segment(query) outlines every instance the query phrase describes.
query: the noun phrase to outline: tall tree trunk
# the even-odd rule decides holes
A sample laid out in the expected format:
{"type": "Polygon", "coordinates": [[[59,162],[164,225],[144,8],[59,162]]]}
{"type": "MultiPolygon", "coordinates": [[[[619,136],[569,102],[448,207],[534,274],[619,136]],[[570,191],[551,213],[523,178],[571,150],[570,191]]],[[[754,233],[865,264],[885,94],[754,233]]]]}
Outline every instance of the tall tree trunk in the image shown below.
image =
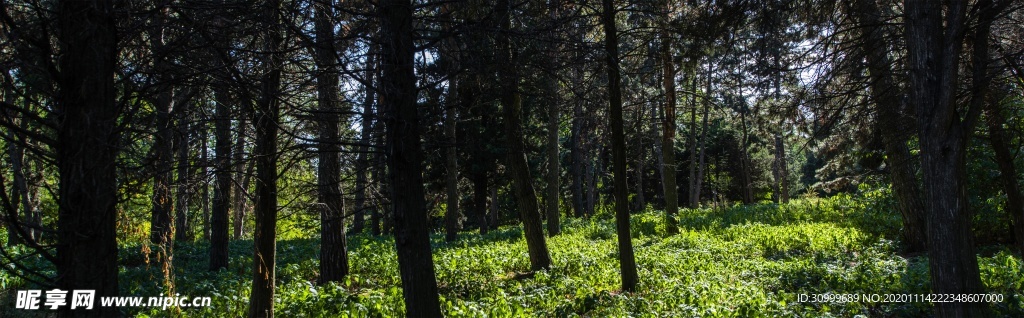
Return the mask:
{"type": "MultiPolygon", "coordinates": [[[[958,80],[959,59],[966,22],[967,1],[940,2],[923,0],[905,0],[906,39],[908,50],[910,77],[910,101],[915,107],[918,118],[923,176],[925,186],[930,277],[932,292],[942,294],[962,294],[981,293],[985,290],[980,278],[968,204],[966,181],[966,147],[969,124],[960,120],[954,93],[958,80]]],[[[935,308],[937,317],[977,317],[986,316],[984,303],[936,303],[935,308]]]]}
{"type": "Polygon", "coordinates": [[[390,172],[392,204],[395,231],[395,241],[406,308],[406,315],[412,317],[440,317],[441,313],[427,225],[428,221],[424,195],[419,126],[416,103],[416,80],[414,72],[414,50],[412,22],[412,5],[410,0],[381,0],[378,5],[383,43],[381,87],[383,91],[387,125],[387,159],[390,172]]]}
{"type": "Polygon", "coordinates": [[[194,189],[191,176],[189,172],[190,163],[191,138],[192,124],[190,123],[191,119],[187,113],[187,109],[180,109],[178,113],[178,124],[177,159],[176,176],[177,174],[176,185],[177,189],[176,196],[174,227],[175,240],[180,242],[186,240],[187,233],[189,232],[189,223],[188,212],[192,198],[194,189]]]}
{"type": "MultiPolygon", "coordinates": [[[[545,86],[549,100],[548,112],[547,135],[547,143],[546,147],[547,157],[547,185],[545,203],[546,201],[547,228],[549,236],[554,236],[560,233],[560,214],[559,210],[560,176],[559,142],[559,110],[561,98],[559,96],[557,82],[549,75],[545,75],[545,86]]],[[[552,59],[551,64],[555,64],[553,53],[550,59],[552,59]]]]}
{"type": "Polygon", "coordinates": [[[573,107],[573,115],[571,127],[571,132],[570,155],[571,159],[570,174],[572,177],[572,205],[575,216],[579,218],[585,216],[585,210],[584,206],[585,202],[586,174],[584,149],[583,122],[583,100],[575,100],[573,107]]]}
{"type": "Polygon", "coordinates": [[[215,184],[212,211],[210,222],[210,261],[209,270],[216,271],[223,268],[227,268],[229,260],[228,246],[229,238],[229,231],[228,224],[232,185],[231,178],[231,110],[229,105],[230,99],[227,92],[220,88],[215,88],[215,99],[216,103],[214,119],[215,141],[215,160],[214,164],[215,174],[215,184]]]}
{"type": "Polygon", "coordinates": [[[636,194],[633,211],[642,211],[646,205],[646,199],[644,193],[644,177],[646,156],[646,149],[644,143],[644,139],[647,134],[647,125],[644,124],[645,118],[646,107],[639,107],[637,111],[636,124],[636,131],[638,131],[637,143],[637,159],[635,171],[635,176],[636,194]]]}
{"type": "Polygon", "coordinates": [[[278,150],[277,138],[280,107],[281,84],[283,56],[281,50],[284,39],[281,33],[282,9],[280,0],[271,0],[261,4],[260,20],[266,41],[262,58],[263,74],[261,80],[261,93],[255,109],[254,119],[255,135],[255,148],[253,157],[255,158],[257,178],[255,193],[256,200],[254,210],[255,217],[253,281],[248,312],[248,317],[273,317],[275,285],[277,208],[278,150]]]}
{"type": "Polygon", "coordinates": [[[173,204],[171,186],[173,175],[172,163],[173,159],[173,131],[170,113],[173,102],[172,90],[168,87],[160,92],[154,105],[156,112],[156,126],[157,130],[154,136],[154,166],[155,172],[154,176],[152,201],[153,205],[150,230],[150,241],[156,245],[161,245],[171,239],[171,212],[173,204]]]}
{"type": "Polygon", "coordinates": [[[507,140],[506,156],[508,171],[512,178],[512,186],[520,217],[523,223],[523,231],[526,239],[532,270],[546,269],[550,267],[551,261],[543,231],[536,193],[526,157],[526,150],[521,118],[522,108],[522,102],[519,90],[519,77],[513,65],[515,59],[508,33],[510,29],[510,4],[508,0],[498,0],[495,15],[499,18],[500,29],[506,33],[498,37],[498,42],[500,73],[502,85],[501,102],[503,111],[505,132],[507,140]]]}
{"type": "Polygon", "coordinates": [[[244,223],[245,216],[248,209],[249,186],[253,164],[251,158],[245,158],[245,136],[248,125],[245,117],[250,115],[244,111],[241,111],[234,117],[239,118],[238,122],[233,156],[236,163],[232,165],[238,170],[233,181],[235,185],[235,194],[233,198],[233,203],[232,234],[234,239],[241,239],[243,235],[244,223]]]}
{"type": "MultiPolygon", "coordinates": [[[[676,97],[675,68],[671,51],[672,38],[667,31],[662,31],[660,38],[662,42],[660,50],[662,66],[662,81],[665,100],[662,116],[662,134],[661,138],[662,160],[662,189],[665,202],[665,221],[668,234],[674,234],[679,233],[676,218],[678,211],[678,195],[676,175],[677,169],[675,147],[676,121],[676,97]]],[[[672,1],[666,1],[667,6],[672,1]]]]}
{"type": "Polygon", "coordinates": [[[344,200],[341,185],[340,147],[338,143],[340,139],[339,126],[341,122],[339,102],[339,77],[334,41],[333,4],[327,2],[314,4],[315,28],[314,58],[318,71],[316,78],[318,113],[318,166],[317,170],[318,190],[318,203],[321,219],[320,270],[319,283],[341,282],[349,272],[345,230],[344,200]]]}
{"type": "Polygon", "coordinates": [[[372,87],[376,66],[376,57],[375,52],[372,48],[367,57],[365,74],[364,97],[362,104],[362,110],[360,140],[361,145],[357,147],[358,153],[356,163],[356,177],[353,227],[352,232],[357,234],[363,232],[365,224],[366,205],[367,179],[368,169],[370,168],[369,155],[369,148],[367,145],[371,140],[373,118],[374,116],[373,109],[376,96],[376,89],[372,87]]]}
{"type": "Polygon", "coordinates": [[[703,109],[699,150],[699,155],[697,171],[692,197],[696,202],[694,206],[699,206],[706,167],[705,160],[707,137],[710,98],[711,80],[711,65],[709,61],[706,77],[704,96],[702,101],[703,109]]]}
{"type": "Polygon", "coordinates": [[[201,143],[200,148],[200,159],[201,165],[198,166],[196,170],[199,176],[201,191],[200,197],[201,201],[202,216],[203,240],[209,240],[211,235],[210,230],[210,201],[208,181],[209,181],[209,176],[208,139],[208,126],[205,119],[201,122],[200,139],[201,143]]]}
{"type": "MultiPolygon", "coordinates": [[[[454,102],[445,104],[445,115],[444,122],[446,139],[448,140],[448,144],[446,148],[445,163],[446,171],[446,208],[445,217],[446,241],[451,242],[458,238],[458,233],[462,227],[461,221],[462,215],[459,205],[458,176],[458,167],[456,145],[456,118],[457,108],[454,102]]],[[[448,101],[454,101],[456,97],[457,83],[454,79],[449,81],[449,94],[448,101]]]]}
{"type": "Polygon", "coordinates": [[[172,111],[176,111],[174,103],[174,87],[170,84],[173,80],[170,74],[170,68],[164,36],[164,25],[166,17],[163,11],[155,16],[154,25],[148,32],[151,40],[151,49],[157,57],[153,64],[158,73],[157,98],[153,102],[155,110],[155,121],[156,131],[154,135],[154,165],[155,171],[153,181],[152,210],[150,232],[150,242],[162,248],[171,239],[172,229],[172,210],[173,206],[171,186],[174,171],[172,165],[174,161],[173,140],[173,124],[172,111]]]}
{"type": "MultiPolygon", "coordinates": [[[[7,227],[7,233],[8,237],[7,246],[14,246],[20,244],[20,235],[19,228],[27,234],[26,240],[32,240],[32,233],[34,229],[28,226],[21,226],[20,222],[26,222],[30,221],[30,213],[29,202],[27,198],[28,192],[24,161],[25,153],[21,146],[14,142],[17,138],[13,129],[8,129],[6,133],[6,142],[7,150],[10,161],[14,184],[10,197],[13,219],[9,219],[4,223],[7,227]],[[24,216],[18,216],[19,211],[25,210],[24,216]]],[[[12,106],[15,101],[13,86],[15,84],[11,81],[4,86],[4,103],[12,106]]],[[[10,118],[15,118],[11,112],[5,110],[4,113],[10,118]]],[[[19,123],[23,125],[25,120],[24,119],[19,123]]],[[[10,77],[5,76],[9,81],[10,77]]]]}
{"type": "Polygon", "coordinates": [[[904,123],[908,118],[901,110],[900,92],[895,82],[888,47],[885,43],[881,19],[878,15],[879,10],[873,0],[857,0],[853,10],[862,29],[862,45],[867,58],[871,89],[871,97],[875,103],[877,112],[875,125],[877,130],[881,132],[889,173],[903,223],[903,239],[909,252],[926,251],[925,212],[915,166],[907,143],[910,133],[904,123]]]}
{"type": "MultiPolygon", "coordinates": [[[[96,298],[118,296],[118,279],[116,227],[118,188],[116,171],[120,140],[118,121],[121,111],[115,100],[116,91],[114,83],[117,54],[117,31],[113,1],[96,0],[92,1],[61,1],[57,3],[58,42],[61,46],[60,65],[60,93],[56,107],[57,124],[56,161],[59,174],[58,202],[57,287],[63,290],[94,290],[96,298]]],[[[79,307],[73,313],[70,306],[62,306],[59,315],[66,317],[116,317],[121,315],[119,308],[98,306],[88,310],[79,307]]]]}
{"type": "Polygon", "coordinates": [[[605,46],[609,85],[609,128],[612,133],[613,169],[614,179],[615,215],[621,278],[622,280],[622,291],[631,292],[635,290],[638,281],[638,277],[633,248],[631,239],[628,203],[628,190],[626,170],[625,139],[623,117],[618,50],[618,42],[615,15],[616,11],[612,0],[602,0],[603,12],[602,16],[605,36],[605,46]]]}
{"type": "MultiPolygon", "coordinates": [[[[687,181],[687,201],[690,208],[697,208],[698,201],[695,195],[697,175],[697,155],[698,151],[697,128],[697,99],[696,95],[692,95],[688,98],[691,106],[690,115],[690,123],[688,133],[687,147],[689,154],[689,177],[687,181]]],[[[686,64],[686,72],[689,76],[690,92],[696,92],[697,84],[697,66],[692,63],[686,64]]]]}

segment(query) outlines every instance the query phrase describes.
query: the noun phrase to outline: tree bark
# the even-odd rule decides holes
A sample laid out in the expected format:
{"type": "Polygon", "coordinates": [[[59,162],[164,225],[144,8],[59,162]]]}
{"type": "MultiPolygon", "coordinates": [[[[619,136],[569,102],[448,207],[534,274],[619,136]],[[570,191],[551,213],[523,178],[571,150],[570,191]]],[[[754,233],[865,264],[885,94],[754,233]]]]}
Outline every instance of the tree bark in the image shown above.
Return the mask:
{"type": "MultiPolygon", "coordinates": [[[[559,142],[559,113],[560,101],[557,83],[550,75],[546,75],[546,87],[549,100],[548,110],[547,137],[547,185],[545,203],[546,201],[547,228],[549,236],[557,236],[560,232],[560,211],[559,213],[560,173],[559,142]]],[[[553,54],[551,54],[551,64],[555,64],[553,54]]]]}
{"type": "Polygon", "coordinates": [[[278,149],[277,139],[280,103],[283,55],[280,51],[284,40],[281,33],[282,9],[280,0],[271,0],[263,3],[259,13],[265,39],[265,51],[261,53],[263,72],[261,83],[261,94],[255,108],[254,121],[256,143],[254,153],[257,177],[255,189],[256,202],[254,208],[255,220],[253,270],[253,281],[248,312],[248,317],[274,317],[274,307],[276,251],[277,197],[277,185],[278,173],[277,169],[278,149]]]}
{"type": "MultiPolygon", "coordinates": [[[[57,287],[63,290],[95,290],[95,298],[118,296],[118,278],[116,230],[116,206],[118,189],[116,169],[120,140],[118,121],[121,111],[115,100],[116,92],[114,83],[117,54],[117,31],[113,1],[96,0],[92,1],[61,1],[57,3],[58,42],[61,46],[60,65],[60,93],[56,104],[57,128],[56,159],[59,176],[58,202],[57,287]]],[[[122,315],[117,307],[95,307],[91,310],[76,309],[73,313],[70,306],[62,306],[58,315],[65,317],[117,317],[122,315]]]]}
{"type": "Polygon", "coordinates": [[[215,174],[215,184],[212,211],[210,222],[210,271],[216,271],[227,267],[229,262],[228,244],[229,232],[228,224],[232,185],[231,178],[231,111],[229,103],[230,99],[227,92],[222,89],[216,89],[215,94],[216,105],[214,118],[215,142],[215,160],[214,164],[215,174]]]}
{"type": "Polygon", "coordinates": [[[235,168],[238,169],[233,181],[235,184],[235,193],[233,203],[232,234],[234,239],[241,239],[243,235],[245,215],[248,210],[249,190],[249,186],[254,162],[249,158],[245,158],[245,137],[248,125],[245,116],[251,115],[244,111],[240,111],[235,117],[239,118],[238,121],[234,151],[235,168]]]}
{"type": "Polygon", "coordinates": [[[523,230],[526,240],[530,258],[531,270],[547,269],[551,266],[551,261],[543,231],[536,193],[526,157],[525,141],[523,136],[521,115],[522,111],[522,103],[519,88],[519,77],[515,68],[513,48],[510,44],[508,32],[510,28],[510,4],[508,0],[499,0],[495,9],[501,25],[499,29],[506,33],[498,37],[500,75],[502,84],[501,101],[503,111],[505,132],[507,140],[507,150],[506,156],[508,171],[511,175],[514,194],[521,219],[523,223],[523,230]]]}
{"type": "Polygon", "coordinates": [[[317,178],[318,182],[318,204],[321,220],[320,269],[319,283],[324,284],[328,282],[341,282],[349,271],[345,229],[345,209],[341,183],[340,148],[338,143],[340,139],[339,126],[341,122],[339,102],[339,77],[334,40],[333,5],[328,2],[314,4],[314,27],[315,31],[314,58],[318,71],[316,76],[318,132],[317,144],[318,152],[317,178]]]}
{"type": "Polygon", "coordinates": [[[365,74],[364,97],[362,104],[362,111],[360,138],[361,145],[357,147],[358,152],[356,163],[356,175],[354,216],[352,232],[356,234],[363,232],[365,225],[367,181],[368,168],[370,168],[368,143],[370,143],[372,138],[372,126],[374,114],[373,105],[376,98],[376,89],[372,87],[376,65],[376,59],[375,50],[371,49],[367,57],[365,74]]]}
{"type": "Polygon", "coordinates": [[[866,55],[870,79],[871,97],[875,103],[877,112],[875,125],[877,130],[881,132],[886,156],[886,161],[903,223],[903,238],[908,252],[920,252],[926,250],[925,216],[924,204],[911,153],[907,145],[909,134],[905,125],[900,123],[909,119],[901,110],[900,92],[894,78],[888,47],[885,43],[881,19],[876,15],[879,11],[873,0],[857,0],[854,10],[859,23],[862,28],[862,46],[866,55]]]}
{"type": "Polygon", "coordinates": [[[618,43],[614,4],[612,0],[602,0],[603,13],[602,17],[605,36],[605,48],[609,85],[609,128],[612,133],[613,169],[614,177],[615,216],[621,279],[623,292],[633,292],[636,288],[638,277],[630,231],[626,166],[625,143],[618,50],[618,43]]]}
{"type": "Polygon", "coordinates": [[[676,100],[675,67],[671,53],[671,38],[666,31],[662,31],[660,37],[662,42],[660,50],[662,66],[662,81],[665,98],[662,116],[662,136],[661,140],[662,156],[662,175],[663,195],[665,202],[665,221],[668,234],[678,234],[678,223],[675,218],[678,213],[678,194],[676,176],[675,136],[676,132],[676,100]]]}
{"type": "Polygon", "coordinates": [[[706,167],[705,162],[709,111],[711,80],[711,66],[709,62],[707,71],[704,95],[702,102],[703,106],[703,111],[701,129],[698,164],[696,178],[694,181],[694,187],[692,199],[697,202],[693,204],[695,207],[699,206],[706,167]]]}
{"type": "Polygon", "coordinates": [[[390,172],[392,205],[395,231],[395,239],[407,316],[414,317],[440,317],[441,313],[427,225],[427,214],[424,195],[419,127],[416,103],[416,80],[414,72],[414,49],[412,22],[413,18],[411,0],[381,0],[378,5],[383,47],[381,84],[386,112],[387,130],[387,159],[390,172]]]}
{"type": "MultiPolygon", "coordinates": [[[[923,176],[925,187],[930,277],[932,292],[944,294],[966,294],[983,292],[973,240],[966,185],[966,135],[971,127],[960,119],[955,99],[962,35],[966,27],[966,1],[951,1],[943,8],[945,2],[921,0],[906,0],[904,5],[910,76],[910,102],[915,108],[918,117],[923,176]]],[[[935,312],[937,317],[986,317],[985,303],[953,303],[936,303],[935,312]]]]}
{"type": "Polygon", "coordinates": [[[449,82],[449,96],[447,100],[452,102],[445,104],[445,116],[444,120],[445,134],[448,141],[446,148],[445,164],[446,172],[446,206],[445,219],[446,241],[451,242],[457,239],[458,233],[462,227],[461,221],[462,215],[459,205],[459,201],[460,195],[458,189],[458,167],[456,143],[456,106],[454,102],[457,88],[457,81],[452,78],[449,82]]]}
{"type": "Polygon", "coordinates": [[[156,112],[156,126],[157,130],[154,136],[153,148],[155,148],[154,166],[155,170],[153,186],[152,204],[153,202],[150,232],[150,241],[155,245],[161,245],[171,239],[171,212],[173,204],[172,198],[171,185],[173,174],[172,164],[173,160],[173,132],[170,112],[172,108],[173,96],[169,87],[160,92],[154,105],[156,112]]]}
{"type": "Polygon", "coordinates": [[[194,193],[194,188],[192,184],[192,177],[189,172],[190,162],[191,135],[192,125],[190,116],[186,113],[187,109],[178,109],[178,132],[177,151],[176,184],[175,215],[174,220],[175,226],[173,230],[175,241],[185,241],[189,230],[189,225],[188,210],[194,193]]]}

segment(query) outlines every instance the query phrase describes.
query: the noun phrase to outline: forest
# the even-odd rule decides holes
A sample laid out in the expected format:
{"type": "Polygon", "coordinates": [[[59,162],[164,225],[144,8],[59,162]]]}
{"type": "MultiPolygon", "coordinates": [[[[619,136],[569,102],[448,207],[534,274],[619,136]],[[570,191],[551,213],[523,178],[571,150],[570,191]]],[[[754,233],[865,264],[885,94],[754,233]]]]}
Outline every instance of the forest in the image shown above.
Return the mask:
{"type": "Polygon", "coordinates": [[[259,0],[0,0],[0,317],[808,317],[1024,317],[1024,39],[1024,0],[259,0]]]}

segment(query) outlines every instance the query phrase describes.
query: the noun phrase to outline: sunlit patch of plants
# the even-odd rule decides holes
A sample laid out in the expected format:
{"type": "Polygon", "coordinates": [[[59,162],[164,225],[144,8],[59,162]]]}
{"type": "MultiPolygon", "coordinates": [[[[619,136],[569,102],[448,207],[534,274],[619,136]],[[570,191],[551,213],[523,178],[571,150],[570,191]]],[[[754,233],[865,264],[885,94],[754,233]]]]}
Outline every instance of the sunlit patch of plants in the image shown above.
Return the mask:
{"type": "MultiPolygon", "coordinates": [[[[800,302],[800,294],[928,294],[927,257],[905,257],[900,254],[899,217],[886,203],[887,194],[876,192],[861,196],[842,195],[827,199],[806,198],[783,205],[765,204],[702,209],[683,209],[678,217],[680,233],[666,236],[664,216],[659,210],[633,214],[631,227],[641,282],[636,293],[620,292],[614,224],[610,218],[570,219],[563,221],[563,233],[547,241],[555,265],[548,270],[530,273],[526,246],[519,226],[506,226],[483,236],[473,232],[462,233],[457,241],[445,244],[440,235],[433,236],[434,259],[443,313],[451,317],[582,316],[616,316],[651,317],[678,316],[728,317],[928,316],[932,307],[926,303],[838,302],[834,303],[800,302]]],[[[392,239],[355,234],[349,241],[351,273],[343,282],[318,285],[318,238],[279,241],[276,312],[283,317],[384,317],[405,315],[392,239]]],[[[171,312],[149,308],[130,308],[127,313],[141,317],[158,317],[179,314],[186,316],[244,316],[252,277],[252,241],[231,241],[231,264],[227,270],[207,272],[207,247],[202,243],[175,246],[173,294],[213,297],[213,308],[185,308],[171,312]]],[[[991,304],[995,316],[1024,316],[1024,274],[1020,257],[999,246],[985,248],[979,259],[982,278],[990,293],[1002,294],[1005,301],[991,304]]],[[[128,244],[121,247],[121,283],[123,295],[153,296],[170,293],[159,266],[153,265],[141,246],[128,244]]],[[[0,273],[0,283],[7,289],[25,283],[0,273]]]]}

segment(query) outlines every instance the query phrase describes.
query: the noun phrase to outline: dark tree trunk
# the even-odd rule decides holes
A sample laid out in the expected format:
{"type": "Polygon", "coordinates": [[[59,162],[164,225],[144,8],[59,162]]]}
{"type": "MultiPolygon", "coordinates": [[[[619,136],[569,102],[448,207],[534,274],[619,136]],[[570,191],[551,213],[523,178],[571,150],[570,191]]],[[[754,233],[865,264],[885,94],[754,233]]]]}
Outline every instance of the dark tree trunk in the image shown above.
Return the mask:
{"type": "Polygon", "coordinates": [[[612,133],[612,140],[615,211],[616,227],[618,246],[618,252],[622,282],[622,291],[629,292],[635,291],[638,280],[637,271],[630,231],[628,200],[628,191],[626,167],[625,142],[619,65],[617,32],[615,22],[615,8],[612,0],[602,0],[603,12],[602,17],[605,36],[605,48],[609,85],[609,128],[612,133]]]}
{"type": "Polygon", "coordinates": [[[660,36],[662,41],[660,50],[662,66],[662,81],[665,98],[662,116],[662,136],[661,140],[662,156],[662,189],[665,202],[666,229],[669,235],[679,233],[676,218],[678,211],[678,194],[676,177],[677,173],[675,147],[676,121],[676,100],[675,67],[671,53],[671,38],[665,30],[660,36]]]}
{"type": "Polygon", "coordinates": [[[362,104],[362,110],[360,140],[361,144],[358,148],[358,152],[356,163],[356,177],[353,227],[352,232],[356,234],[363,232],[365,225],[367,181],[368,170],[370,166],[369,157],[369,147],[366,145],[371,142],[372,128],[372,124],[374,115],[373,110],[376,91],[373,87],[376,64],[376,55],[371,51],[367,58],[365,74],[364,97],[362,104]]]}
{"type": "Polygon", "coordinates": [[[205,117],[200,126],[200,159],[201,164],[196,167],[196,172],[200,181],[199,185],[201,188],[200,199],[201,201],[203,240],[210,240],[210,207],[209,184],[208,186],[209,176],[208,139],[209,139],[208,130],[205,117]]]}
{"type": "MultiPolygon", "coordinates": [[[[61,46],[60,65],[60,94],[56,104],[57,128],[56,159],[59,175],[58,205],[57,286],[63,290],[95,290],[95,298],[118,296],[118,254],[116,238],[116,206],[118,189],[116,167],[120,139],[117,121],[120,114],[120,108],[115,102],[116,91],[114,85],[117,51],[117,34],[113,1],[60,1],[57,5],[58,42],[61,46]]],[[[79,309],[72,312],[69,306],[62,306],[60,316],[69,317],[117,317],[121,315],[119,308],[97,306],[90,310],[79,309]]]]}
{"type": "MultiPolygon", "coordinates": [[[[697,155],[698,151],[697,128],[697,96],[692,94],[689,98],[691,108],[690,113],[690,123],[688,131],[687,147],[689,154],[689,163],[688,161],[689,173],[687,183],[687,201],[690,208],[697,208],[698,203],[695,197],[695,192],[697,176],[697,155]]],[[[697,66],[692,63],[686,65],[686,71],[689,76],[690,92],[696,92],[697,84],[697,66]]]]}
{"type": "Polygon", "coordinates": [[[171,212],[173,204],[171,186],[173,175],[172,165],[174,156],[173,147],[173,132],[170,112],[173,106],[173,96],[170,87],[165,87],[159,94],[154,105],[156,112],[156,132],[154,136],[154,167],[155,171],[153,184],[151,228],[150,241],[155,245],[162,245],[171,239],[171,212]]]}
{"type": "Polygon", "coordinates": [[[496,229],[500,225],[499,218],[499,204],[497,178],[496,176],[495,182],[490,185],[490,196],[489,219],[489,223],[491,228],[496,229]]]}
{"type": "Polygon", "coordinates": [[[233,166],[238,170],[233,180],[235,189],[235,193],[233,202],[232,235],[234,239],[241,239],[243,235],[245,215],[248,209],[249,186],[254,162],[249,158],[245,158],[245,137],[248,125],[245,117],[250,115],[244,111],[241,111],[234,117],[239,118],[233,158],[236,162],[233,166]]]}
{"type": "Polygon", "coordinates": [[[473,176],[474,194],[474,209],[478,216],[481,236],[488,233],[488,218],[487,208],[488,186],[487,182],[488,180],[486,172],[481,173],[477,173],[473,176]]]}
{"type": "Polygon", "coordinates": [[[705,162],[705,153],[707,141],[707,136],[710,98],[711,78],[711,66],[709,63],[707,71],[705,87],[703,101],[702,99],[703,109],[700,140],[698,164],[696,178],[694,181],[694,186],[692,198],[695,201],[694,206],[699,206],[706,167],[705,162]]]}
{"type": "MultiPolygon", "coordinates": [[[[449,242],[453,241],[458,238],[458,233],[462,227],[461,221],[462,215],[459,205],[458,176],[458,167],[456,147],[456,122],[455,118],[456,114],[456,109],[455,105],[445,105],[445,117],[444,121],[445,129],[445,134],[448,140],[445,158],[446,176],[446,201],[445,224],[446,234],[445,239],[449,242]]],[[[455,88],[457,82],[451,80],[449,90],[455,88]]],[[[455,100],[451,95],[449,100],[455,100]]]]}
{"type": "MultiPolygon", "coordinates": [[[[981,293],[985,290],[980,278],[968,204],[966,181],[966,136],[971,127],[959,118],[955,97],[962,39],[962,34],[966,28],[966,1],[949,1],[946,6],[944,2],[921,0],[905,0],[906,39],[908,48],[910,76],[910,100],[917,113],[926,203],[929,262],[932,292],[944,294],[960,294],[981,293]]],[[[935,303],[937,317],[987,317],[984,303],[935,303]]]]}
{"type": "Polygon", "coordinates": [[[505,132],[507,140],[506,156],[508,171],[512,178],[512,185],[516,202],[523,225],[523,231],[526,239],[532,270],[546,269],[550,267],[551,261],[544,235],[536,193],[526,157],[526,150],[522,127],[522,102],[519,90],[519,77],[512,64],[515,60],[513,51],[507,31],[510,30],[510,5],[508,0],[499,0],[497,4],[496,13],[501,25],[500,29],[507,32],[498,38],[500,74],[502,83],[501,102],[503,111],[505,132]]]}
{"type": "Polygon", "coordinates": [[[212,211],[210,222],[210,271],[216,271],[223,268],[227,268],[229,260],[228,246],[229,238],[229,231],[228,224],[232,185],[231,178],[231,110],[229,104],[230,99],[227,92],[219,89],[214,92],[216,102],[214,119],[215,141],[215,160],[214,164],[215,174],[215,184],[212,211]]]}
{"type": "MultiPolygon", "coordinates": [[[[547,163],[547,186],[545,196],[548,236],[554,236],[560,234],[560,213],[559,209],[560,197],[560,167],[559,144],[559,131],[561,99],[557,81],[553,74],[545,73],[544,78],[544,89],[548,104],[548,113],[546,149],[547,163]]],[[[549,70],[554,70],[557,63],[557,55],[549,52],[547,61],[549,70]]],[[[552,19],[556,18],[557,7],[550,14],[552,19]]],[[[552,51],[557,48],[550,47],[552,51]]]]}
{"type": "Polygon", "coordinates": [[[176,192],[175,216],[174,239],[179,242],[186,240],[189,229],[188,209],[193,195],[192,179],[189,170],[190,165],[191,131],[193,126],[190,122],[191,118],[186,113],[187,109],[180,109],[178,114],[179,116],[177,150],[178,151],[176,173],[177,177],[176,182],[177,191],[176,192]]]}
{"type": "Polygon", "coordinates": [[[910,132],[902,122],[910,119],[901,111],[900,92],[895,82],[888,47],[885,43],[881,20],[878,14],[879,10],[873,0],[857,0],[854,10],[863,33],[861,44],[866,54],[871,86],[871,96],[876,106],[876,129],[881,132],[889,173],[903,223],[903,239],[909,252],[926,251],[925,212],[915,166],[907,143],[910,132]]]}
{"type": "Polygon", "coordinates": [[[261,81],[261,95],[257,103],[254,116],[255,138],[254,158],[256,163],[255,214],[253,281],[248,312],[248,317],[273,317],[275,285],[277,204],[277,184],[278,174],[277,167],[278,151],[277,136],[279,122],[282,68],[283,57],[280,51],[284,39],[281,33],[281,1],[271,0],[262,4],[261,22],[266,41],[262,64],[264,71],[261,81]]]}
{"type": "Polygon", "coordinates": [[[560,231],[559,195],[560,191],[560,168],[558,136],[559,130],[559,100],[557,87],[554,79],[547,79],[548,83],[548,88],[551,100],[548,107],[547,140],[547,160],[548,164],[546,198],[546,213],[548,221],[547,225],[548,235],[553,236],[558,235],[560,231]]]}
{"type": "Polygon", "coordinates": [[[340,148],[338,143],[340,139],[339,126],[340,122],[339,91],[339,77],[334,40],[333,6],[328,3],[314,4],[315,28],[314,58],[318,71],[316,76],[318,132],[318,164],[317,169],[318,191],[318,204],[321,219],[320,270],[319,283],[341,282],[348,273],[348,263],[344,217],[345,211],[343,194],[341,188],[340,148]]]}
{"type": "Polygon", "coordinates": [[[572,207],[575,217],[581,217],[584,215],[585,193],[586,174],[584,150],[583,121],[583,102],[580,100],[574,101],[572,125],[571,126],[571,142],[570,155],[571,159],[570,174],[572,178],[572,207]]]}
{"type": "Polygon", "coordinates": [[[407,317],[440,317],[441,313],[427,225],[428,221],[424,195],[420,138],[416,99],[416,80],[414,72],[414,50],[412,22],[413,18],[411,0],[381,0],[378,5],[383,47],[381,85],[387,124],[387,158],[391,183],[392,210],[394,218],[395,240],[407,317]]]}

